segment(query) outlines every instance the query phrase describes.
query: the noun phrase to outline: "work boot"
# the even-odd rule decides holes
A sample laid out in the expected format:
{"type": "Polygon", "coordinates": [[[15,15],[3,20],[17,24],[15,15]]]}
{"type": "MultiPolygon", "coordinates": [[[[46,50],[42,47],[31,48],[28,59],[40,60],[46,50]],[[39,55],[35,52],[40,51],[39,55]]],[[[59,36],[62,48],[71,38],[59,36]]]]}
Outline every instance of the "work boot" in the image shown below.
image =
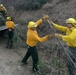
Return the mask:
{"type": "Polygon", "coordinates": [[[26,61],[25,63],[21,62],[21,66],[29,65],[28,64],[26,61]]]}
{"type": "Polygon", "coordinates": [[[41,73],[38,69],[37,73],[40,75],[41,73]]]}
{"type": "Polygon", "coordinates": [[[33,69],[33,73],[40,74],[42,73],[37,69],[33,69]]]}
{"type": "Polygon", "coordinates": [[[37,72],[38,70],[38,68],[33,68],[33,72],[37,72]]]}
{"type": "Polygon", "coordinates": [[[9,49],[13,48],[11,47],[10,45],[9,49]]]}
{"type": "Polygon", "coordinates": [[[27,65],[29,63],[26,62],[23,64],[27,65]]]}
{"type": "Polygon", "coordinates": [[[26,65],[29,63],[25,62],[21,62],[26,65]]]}
{"type": "Polygon", "coordinates": [[[8,48],[8,46],[5,47],[8,48]]]}

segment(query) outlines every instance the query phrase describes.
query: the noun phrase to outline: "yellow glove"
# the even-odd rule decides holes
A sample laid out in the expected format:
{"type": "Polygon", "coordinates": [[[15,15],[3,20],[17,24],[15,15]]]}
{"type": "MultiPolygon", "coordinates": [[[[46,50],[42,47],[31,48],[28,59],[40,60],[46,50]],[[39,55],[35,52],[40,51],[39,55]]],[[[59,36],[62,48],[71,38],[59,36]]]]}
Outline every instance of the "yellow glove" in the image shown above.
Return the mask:
{"type": "Polygon", "coordinates": [[[46,16],[43,16],[43,20],[45,20],[50,17],[48,15],[44,15],[46,16]]]}
{"type": "Polygon", "coordinates": [[[56,33],[54,34],[56,38],[61,38],[62,36],[62,34],[58,34],[56,33]]]}

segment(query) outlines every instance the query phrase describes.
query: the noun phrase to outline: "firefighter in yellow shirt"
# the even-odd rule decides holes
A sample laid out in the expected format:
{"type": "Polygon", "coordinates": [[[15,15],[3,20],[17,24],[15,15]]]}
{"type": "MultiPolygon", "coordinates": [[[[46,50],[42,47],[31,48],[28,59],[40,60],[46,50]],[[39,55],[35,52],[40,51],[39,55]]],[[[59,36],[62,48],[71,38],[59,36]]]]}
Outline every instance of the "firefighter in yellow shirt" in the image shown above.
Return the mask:
{"type": "MultiPolygon", "coordinates": [[[[63,26],[56,24],[55,23],[51,21],[51,23],[55,29],[56,28],[58,30],[59,30],[65,33],[67,35],[57,34],[56,32],[55,37],[60,38],[64,41],[67,42],[68,48],[68,49],[72,54],[69,53],[69,54],[72,59],[74,63],[76,61],[75,57],[76,59],[76,27],[75,29],[76,25],[76,20],[74,18],[70,18],[66,20],[66,22],[67,26],[63,26]]],[[[69,73],[69,75],[74,75],[74,73],[76,69],[76,68],[72,62],[71,62],[69,58],[68,57],[68,61],[67,65],[69,73]]]]}
{"type": "Polygon", "coordinates": [[[5,7],[4,8],[3,4],[0,4],[0,11],[4,17],[6,17],[7,11],[5,7]]]}
{"type": "Polygon", "coordinates": [[[26,54],[22,60],[22,63],[27,64],[27,61],[30,56],[32,57],[33,63],[33,69],[32,67],[33,72],[37,72],[38,70],[38,66],[37,68],[38,62],[38,53],[36,47],[37,43],[39,42],[43,42],[47,40],[47,39],[51,37],[51,35],[47,35],[43,37],[39,37],[37,32],[36,29],[37,26],[42,23],[42,21],[48,18],[48,16],[46,15],[42,18],[44,19],[41,19],[36,22],[30,21],[28,25],[27,38],[26,42],[28,46],[28,50],[26,54]]]}
{"type": "Polygon", "coordinates": [[[12,42],[14,33],[14,26],[15,28],[14,23],[11,18],[12,17],[7,17],[6,26],[6,27],[8,30],[8,35],[7,46],[6,47],[11,49],[12,47],[12,46],[13,40],[12,42]]]}

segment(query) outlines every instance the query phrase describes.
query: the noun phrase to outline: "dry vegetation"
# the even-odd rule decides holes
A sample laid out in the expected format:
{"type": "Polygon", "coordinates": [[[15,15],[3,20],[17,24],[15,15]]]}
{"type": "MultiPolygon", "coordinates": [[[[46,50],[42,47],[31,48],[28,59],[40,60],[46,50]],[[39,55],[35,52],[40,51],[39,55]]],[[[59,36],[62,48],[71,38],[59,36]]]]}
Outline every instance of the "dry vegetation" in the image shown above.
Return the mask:
{"type": "MultiPolygon", "coordinates": [[[[13,5],[14,5],[13,0],[12,2],[12,6],[10,7],[13,7],[12,10],[9,12],[13,12],[15,13],[11,15],[15,18],[15,22],[19,24],[19,29],[17,30],[20,30],[20,34],[18,35],[17,35],[18,33],[16,34],[17,36],[18,37],[13,40],[18,40],[16,41],[17,43],[15,43],[17,46],[18,48],[18,46],[24,48],[25,50],[26,48],[27,47],[25,43],[26,39],[27,26],[29,21],[31,20],[36,21],[41,18],[42,18],[43,14],[48,14],[50,18],[50,19],[59,24],[64,25],[65,25],[65,20],[70,17],[76,18],[76,10],[75,8],[76,4],[76,0],[52,0],[50,1],[44,5],[43,6],[41,9],[35,10],[16,10],[13,5]],[[19,42],[21,43],[20,45],[19,42]],[[19,43],[18,44],[18,45],[16,44],[19,43]]],[[[39,43],[37,46],[37,47],[39,51],[40,62],[39,63],[39,68],[41,68],[41,72],[42,74],[40,75],[68,75],[66,65],[66,55],[62,48],[61,48],[59,44],[55,38],[50,38],[49,40],[43,43],[39,43]]],[[[50,27],[48,23],[47,22],[47,21],[43,23],[38,27],[38,32],[40,36],[42,36],[53,33],[53,32],[50,27]]],[[[24,55],[23,51],[20,50],[20,52],[17,50],[16,52],[22,57],[24,55]]],[[[9,10],[11,9],[8,5],[10,5],[10,3],[7,3],[6,7],[10,9],[9,10]]],[[[28,74],[24,74],[22,75],[26,75],[28,74]]],[[[8,1],[11,2],[11,0],[8,1]]],[[[21,0],[16,0],[19,1],[21,0]]],[[[29,69],[28,67],[27,70],[29,69]]],[[[5,0],[7,1],[9,0],[5,0]]],[[[30,59],[29,61],[31,61],[30,59]]]]}

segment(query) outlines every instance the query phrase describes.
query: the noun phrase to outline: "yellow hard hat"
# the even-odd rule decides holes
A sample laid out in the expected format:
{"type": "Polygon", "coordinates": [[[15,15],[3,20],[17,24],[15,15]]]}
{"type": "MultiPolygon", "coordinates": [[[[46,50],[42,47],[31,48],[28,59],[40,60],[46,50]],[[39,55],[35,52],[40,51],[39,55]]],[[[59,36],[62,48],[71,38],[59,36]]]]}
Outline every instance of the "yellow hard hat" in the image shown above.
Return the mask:
{"type": "Polygon", "coordinates": [[[7,17],[7,20],[11,20],[11,17],[7,17]]]}
{"type": "Polygon", "coordinates": [[[76,20],[74,18],[70,18],[66,20],[66,23],[76,24],[76,20]]]}
{"type": "Polygon", "coordinates": [[[74,18],[70,18],[66,20],[66,23],[69,23],[73,25],[74,26],[76,26],[76,20],[74,18]]]}
{"type": "Polygon", "coordinates": [[[28,29],[29,28],[37,27],[36,23],[32,21],[30,21],[28,25],[28,29]]]}
{"type": "Polygon", "coordinates": [[[3,6],[3,4],[0,4],[0,6],[3,6]]]}

